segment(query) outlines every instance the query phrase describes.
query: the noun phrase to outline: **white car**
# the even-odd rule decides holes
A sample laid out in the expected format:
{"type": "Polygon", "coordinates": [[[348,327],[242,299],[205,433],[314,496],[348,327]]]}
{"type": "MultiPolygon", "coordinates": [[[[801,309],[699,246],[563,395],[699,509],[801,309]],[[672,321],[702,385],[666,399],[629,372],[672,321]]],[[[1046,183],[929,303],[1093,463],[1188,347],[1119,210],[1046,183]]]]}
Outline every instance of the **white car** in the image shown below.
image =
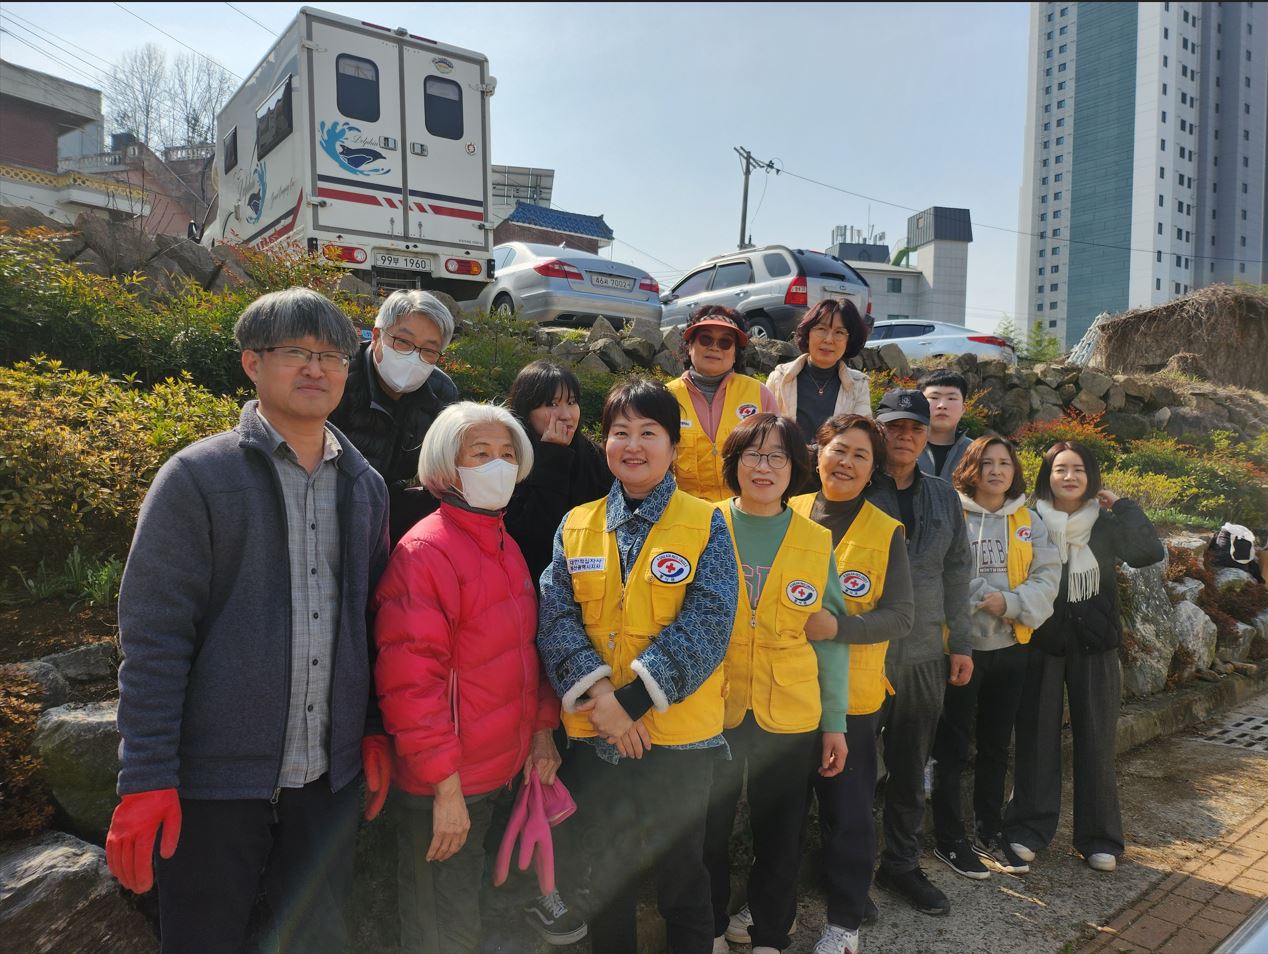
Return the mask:
{"type": "Polygon", "coordinates": [[[1013,348],[1004,338],[946,322],[906,319],[902,320],[876,322],[868,340],[869,348],[891,343],[898,345],[909,360],[973,353],[983,360],[998,359],[1014,365],[1017,359],[1013,348]]]}
{"type": "Polygon", "coordinates": [[[523,319],[539,323],[567,323],[590,325],[598,315],[608,318],[615,327],[642,318],[659,324],[662,310],[659,285],[651,275],[641,269],[583,251],[550,245],[526,243],[515,241],[494,247],[495,271],[494,281],[484,289],[476,302],[478,309],[488,313],[505,309],[516,312],[523,319]]]}

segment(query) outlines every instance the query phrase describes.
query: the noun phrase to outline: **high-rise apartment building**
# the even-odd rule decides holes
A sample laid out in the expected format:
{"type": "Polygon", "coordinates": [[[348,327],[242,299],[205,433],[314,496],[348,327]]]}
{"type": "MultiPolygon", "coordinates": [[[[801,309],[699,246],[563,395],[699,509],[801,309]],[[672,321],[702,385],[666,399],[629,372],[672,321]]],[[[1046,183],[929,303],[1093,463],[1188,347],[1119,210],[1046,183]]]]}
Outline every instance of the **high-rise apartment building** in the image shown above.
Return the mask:
{"type": "Polygon", "coordinates": [[[1098,314],[1158,304],[1207,284],[1268,281],[1265,257],[1268,235],[1268,3],[1262,2],[1040,2],[1032,5],[1027,119],[1019,219],[1016,325],[1030,330],[1037,323],[1069,347],[1078,341],[1098,314]]]}

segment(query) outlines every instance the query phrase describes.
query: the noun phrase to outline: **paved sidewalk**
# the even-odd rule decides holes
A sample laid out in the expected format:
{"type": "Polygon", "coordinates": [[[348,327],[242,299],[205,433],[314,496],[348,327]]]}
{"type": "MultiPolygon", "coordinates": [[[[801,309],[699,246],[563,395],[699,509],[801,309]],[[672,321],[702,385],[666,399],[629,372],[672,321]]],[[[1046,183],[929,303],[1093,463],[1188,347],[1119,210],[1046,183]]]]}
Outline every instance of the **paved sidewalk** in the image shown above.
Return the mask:
{"type": "Polygon", "coordinates": [[[1230,935],[1262,901],[1268,898],[1268,806],[1166,879],[1099,930],[1097,937],[1081,949],[1088,954],[1095,952],[1181,952],[1185,954],[1208,954],[1230,935]]]}

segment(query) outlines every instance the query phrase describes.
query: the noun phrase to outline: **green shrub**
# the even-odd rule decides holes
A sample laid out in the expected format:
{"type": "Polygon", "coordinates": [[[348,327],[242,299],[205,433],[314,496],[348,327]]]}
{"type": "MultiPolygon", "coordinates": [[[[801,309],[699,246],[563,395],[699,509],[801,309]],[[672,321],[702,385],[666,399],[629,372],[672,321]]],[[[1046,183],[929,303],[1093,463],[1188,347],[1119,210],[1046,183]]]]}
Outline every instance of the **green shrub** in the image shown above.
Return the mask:
{"type": "Polygon", "coordinates": [[[1084,415],[1076,411],[1068,411],[1060,418],[1049,421],[1033,421],[1023,426],[1013,435],[1013,439],[1021,449],[1032,451],[1041,457],[1054,444],[1060,441],[1075,441],[1087,447],[1104,467],[1113,463],[1118,450],[1112,438],[1101,428],[1100,415],[1084,415]]]}
{"type": "Polygon", "coordinates": [[[1222,446],[1209,451],[1185,445],[1170,437],[1158,435],[1132,442],[1117,460],[1117,468],[1186,480],[1188,492],[1173,502],[1178,509],[1208,521],[1230,520],[1250,526],[1261,526],[1268,517],[1268,506],[1265,496],[1268,491],[1268,475],[1246,459],[1242,448],[1225,445],[1224,437],[1211,438],[1222,446]]]}
{"type": "Polygon", "coordinates": [[[1131,467],[1119,466],[1104,474],[1103,481],[1104,485],[1118,495],[1132,500],[1147,510],[1163,510],[1179,500],[1190,498],[1198,490],[1188,477],[1174,477],[1154,472],[1142,472],[1131,467]]]}
{"type": "Polygon", "coordinates": [[[42,360],[0,370],[0,543],[9,562],[33,573],[41,561],[58,565],[76,549],[108,559],[125,555],[139,506],[157,469],[171,454],[195,440],[234,426],[240,413],[237,400],[216,395],[194,384],[188,375],[144,389],[134,381],[114,381],[107,376],[67,370],[58,361],[42,360]]]}

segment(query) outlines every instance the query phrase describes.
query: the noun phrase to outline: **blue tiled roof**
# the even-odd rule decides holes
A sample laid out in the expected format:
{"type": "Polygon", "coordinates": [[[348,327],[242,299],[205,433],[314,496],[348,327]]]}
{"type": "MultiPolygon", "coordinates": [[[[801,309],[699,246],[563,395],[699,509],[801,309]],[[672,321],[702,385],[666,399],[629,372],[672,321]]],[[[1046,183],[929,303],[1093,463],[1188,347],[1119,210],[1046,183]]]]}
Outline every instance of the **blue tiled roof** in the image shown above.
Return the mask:
{"type": "Polygon", "coordinates": [[[601,216],[591,216],[542,207],[518,201],[514,210],[505,221],[528,226],[559,232],[608,240],[614,239],[614,233],[601,216]]]}

